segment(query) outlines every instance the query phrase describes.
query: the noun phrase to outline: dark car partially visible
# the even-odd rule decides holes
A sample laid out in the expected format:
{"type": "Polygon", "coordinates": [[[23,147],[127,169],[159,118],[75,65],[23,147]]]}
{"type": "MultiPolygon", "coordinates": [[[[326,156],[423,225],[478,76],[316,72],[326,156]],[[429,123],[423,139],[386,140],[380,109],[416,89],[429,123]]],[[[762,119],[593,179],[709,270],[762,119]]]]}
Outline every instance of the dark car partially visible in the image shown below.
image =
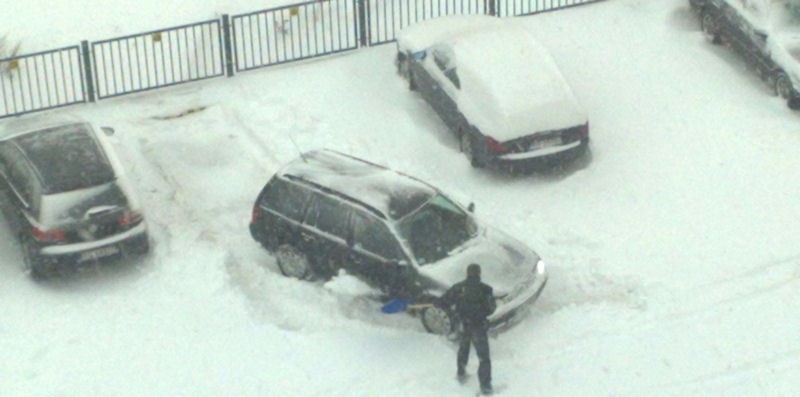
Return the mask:
{"type": "Polygon", "coordinates": [[[125,178],[123,170],[104,134],[113,132],[105,126],[101,132],[87,121],[71,117],[24,119],[0,125],[0,208],[14,235],[18,239],[22,249],[25,268],[35,277],[42,277],[69,270],[81,265],[117,257],[142,255],[149,251],[149,240],[146,224],[133,192],[125,178]]]}

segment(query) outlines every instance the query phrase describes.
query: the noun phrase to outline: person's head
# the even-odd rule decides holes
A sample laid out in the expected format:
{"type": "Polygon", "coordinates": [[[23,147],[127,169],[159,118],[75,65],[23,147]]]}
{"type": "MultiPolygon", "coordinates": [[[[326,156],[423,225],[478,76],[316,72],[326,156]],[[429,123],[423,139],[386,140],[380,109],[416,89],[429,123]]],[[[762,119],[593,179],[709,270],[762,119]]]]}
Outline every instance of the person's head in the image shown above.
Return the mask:
{"type": "Polygon", "coordinates": [[[467,268],[467,277],[470,278],[480,278],[481,274],[481,269],[480,265],[473,263],[474,264],[470,264],[467,268]]]}

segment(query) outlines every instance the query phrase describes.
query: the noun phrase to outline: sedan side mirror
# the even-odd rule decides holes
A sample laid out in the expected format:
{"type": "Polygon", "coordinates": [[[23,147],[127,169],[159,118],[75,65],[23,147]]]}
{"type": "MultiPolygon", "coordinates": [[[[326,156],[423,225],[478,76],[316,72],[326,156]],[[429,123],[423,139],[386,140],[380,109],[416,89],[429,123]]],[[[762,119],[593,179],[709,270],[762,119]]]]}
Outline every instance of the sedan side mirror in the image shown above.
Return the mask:
{"type": "Polygon", "coordinates": [[[106,136],[113,136],[115,132],[115,130],[111,127],[103,126],[105,127],[101,127],[101,129],[106,136]]]}
{"type": "Polygon", "coordinates": [[[468,206],[467,208],[468,212],[473,213],[474,213],[475,209],[475,205],[472,201],[468,206]]]}

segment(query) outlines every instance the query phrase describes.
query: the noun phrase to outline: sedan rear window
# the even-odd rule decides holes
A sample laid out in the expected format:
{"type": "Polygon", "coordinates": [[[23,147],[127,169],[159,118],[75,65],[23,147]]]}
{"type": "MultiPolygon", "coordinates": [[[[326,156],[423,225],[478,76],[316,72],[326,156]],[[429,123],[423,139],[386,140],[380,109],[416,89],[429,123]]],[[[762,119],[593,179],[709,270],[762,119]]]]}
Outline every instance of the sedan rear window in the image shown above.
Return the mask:
{"type": "Polygon", "coordinates": [[[108,159],[86,124],[73,124],[43,130],[21,136],[14,140],[26,154],[37,170],[42,180],[45,193],[50,194],[69,191],[106,184],[114,180],[115,176],[108,159]]]}

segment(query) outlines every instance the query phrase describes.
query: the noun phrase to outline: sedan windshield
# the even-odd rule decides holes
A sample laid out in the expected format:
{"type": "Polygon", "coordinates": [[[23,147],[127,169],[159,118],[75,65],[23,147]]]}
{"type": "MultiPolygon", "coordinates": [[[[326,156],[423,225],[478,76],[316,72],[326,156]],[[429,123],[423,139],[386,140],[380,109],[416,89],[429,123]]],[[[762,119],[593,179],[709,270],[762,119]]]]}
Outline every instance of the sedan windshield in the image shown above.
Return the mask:
{"type": "Polygon", "coordinates": [[[436,195],[421,208],[402,219],[398,225],[398,230],[401,236],[409,245],[418,264],[422,265],[432,263],[444,258],[453,250],[472,238],[477,232],[477,227],[471,217],[459,207],[442,195],[436,195]]]}

